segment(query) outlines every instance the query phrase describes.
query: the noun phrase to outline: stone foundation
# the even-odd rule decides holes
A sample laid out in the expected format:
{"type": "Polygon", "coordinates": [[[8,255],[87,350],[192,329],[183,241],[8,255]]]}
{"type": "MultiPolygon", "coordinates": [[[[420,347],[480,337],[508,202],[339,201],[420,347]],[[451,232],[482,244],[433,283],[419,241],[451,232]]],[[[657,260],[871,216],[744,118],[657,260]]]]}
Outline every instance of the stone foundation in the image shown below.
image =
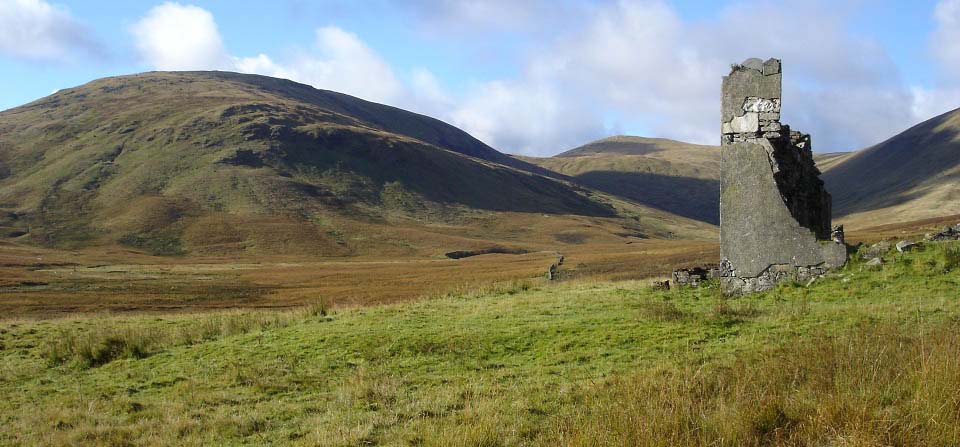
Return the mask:
{"type": "Polygon", "coordinates": [[[824,266],[796,266],[788,264],[776,264],[769,267],[755,277],[749,277],[727,276],[721,277],[721,290],[728,294],[743,294],[772,289],[780,282],[789,281],[796,281],[802,283],[806,283],[826,273],[829,269],[824,266]]]}

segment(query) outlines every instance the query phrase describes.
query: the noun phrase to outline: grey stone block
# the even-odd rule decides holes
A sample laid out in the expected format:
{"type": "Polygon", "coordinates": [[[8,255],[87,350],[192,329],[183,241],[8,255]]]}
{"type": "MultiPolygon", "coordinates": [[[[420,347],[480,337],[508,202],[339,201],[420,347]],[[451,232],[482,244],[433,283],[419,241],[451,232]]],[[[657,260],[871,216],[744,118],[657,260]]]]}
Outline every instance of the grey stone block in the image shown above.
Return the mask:
{"type": "Polygon", "coordinates": [[[779,74],[781,71],[781,63],[779,59],[771,58],[764,62],[763,65],[762,71],[764,75],[768,75],[779,74]]]}
{"type": "Polygon", "coordinates": [[[891,243],[887,241],[881,241],[861,250],[860,255],[861,259],[871,259],[877,257],[881,257],[889,251],[891,247],[891,243]]]}
{"type": "Polygon", "coordinates": [[[760,81],[758,90],[756,96],[771,99],[779,99],[782,97],[781,82],[782,74],[779,73],[766,76],[760,76],[760,81]]]}
{"type": "Polygon", "coordinates": [[[740,64],[741,66],[762,72],[764,68],[764,63],[761,59],[757,58],[749,58],[740,64]]]}
{"type": "Polygon", "coordinates": [[[895,246],[896,250],[901,253],[908,252],[918,247],[918,244],[904,240],[900,240],[895,246]]]}
{"type": "Polygon", "coordinates": [[[779,122],[774,121],[763,125],[761,128],[762,131],[767,132],[779,132],[782,128],[782,127],[779,122]]]}
{"type": "Polygon", "coordinates": [[[759,113],[749,112],[742,116],[733,118],[729,123],[728,127],[724,127],[724,133],[746,133],[757,132],[759,129],[759,113]]]}

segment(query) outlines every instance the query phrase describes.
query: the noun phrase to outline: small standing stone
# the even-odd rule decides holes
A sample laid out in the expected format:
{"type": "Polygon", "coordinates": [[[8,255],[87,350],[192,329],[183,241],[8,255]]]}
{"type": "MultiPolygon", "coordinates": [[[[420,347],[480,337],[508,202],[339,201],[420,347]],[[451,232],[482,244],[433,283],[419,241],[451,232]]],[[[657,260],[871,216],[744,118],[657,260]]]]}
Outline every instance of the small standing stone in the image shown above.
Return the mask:
{"type": "Polygon", "coordinates": [[[556,280],[558,276],[558,264],[556,263],[552,263],[548,269],[547,275],[547,279],[551,281],[556,280]]]}

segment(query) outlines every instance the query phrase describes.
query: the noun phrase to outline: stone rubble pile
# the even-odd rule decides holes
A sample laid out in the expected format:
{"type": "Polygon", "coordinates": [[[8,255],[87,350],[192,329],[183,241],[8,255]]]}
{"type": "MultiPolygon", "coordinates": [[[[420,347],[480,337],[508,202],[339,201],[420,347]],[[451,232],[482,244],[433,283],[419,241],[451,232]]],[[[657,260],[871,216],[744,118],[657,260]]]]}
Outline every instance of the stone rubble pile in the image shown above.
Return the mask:
{"type": "Polygon", "coordinates": [[[925,240],[930,241],[939,241],[960,240],[960,223],[956,224],[957,225],[945,227],[940,231],[936,233],[930,233],[925,236],[925,240]]]}
{"type": "Polygon", "coordinates": [[[707,265],[693,268],[676,270],[672,273],[673,281],[676,286],[698,287],[702,283],[708,280],[720,277],[720,269],[719,265],[707,265]]]}

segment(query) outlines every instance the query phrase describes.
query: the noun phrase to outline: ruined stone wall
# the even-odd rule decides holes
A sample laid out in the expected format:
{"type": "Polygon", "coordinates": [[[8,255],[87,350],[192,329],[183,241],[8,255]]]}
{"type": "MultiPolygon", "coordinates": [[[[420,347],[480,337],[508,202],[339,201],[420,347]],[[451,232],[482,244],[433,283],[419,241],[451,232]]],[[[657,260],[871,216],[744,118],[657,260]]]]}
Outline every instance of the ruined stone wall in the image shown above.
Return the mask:
{"type": "Polygon", "coordinates": [[[769,289],[781,281],[791,279],[804,281],[844,264],[846,259],[846,247],[842,244],[831,241],[831,200],[813,160],[810,136],[796,131],[779,122],[782,103],[781,84],[781,62],[776,59],[767,60],[749,59],[742,64],[733,66],[730,74],[723,78],[721,122],[721,286],[726,293],[746,293],[769,289]]]}

